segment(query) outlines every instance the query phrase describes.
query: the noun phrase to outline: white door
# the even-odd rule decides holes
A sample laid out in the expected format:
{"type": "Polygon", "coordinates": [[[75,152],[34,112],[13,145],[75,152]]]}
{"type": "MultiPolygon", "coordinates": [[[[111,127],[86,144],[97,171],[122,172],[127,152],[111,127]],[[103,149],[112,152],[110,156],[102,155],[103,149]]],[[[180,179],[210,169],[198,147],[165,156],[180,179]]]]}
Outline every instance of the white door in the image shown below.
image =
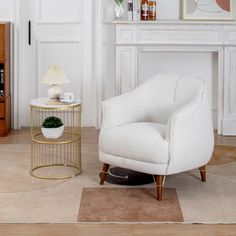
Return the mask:
{"type": "Polygon", "coordinates": [[[41,83],[42,77],[50,64],[58,64],[63,67],[69,80],[69,84],[61,85],[64,92],[73,92],[77,98],[82,99],[82,122],[83,126],[95,126],[95,103],[95,87],[96,83],[92,77],[92,4],[93,0],[21,0],[22,10],[20,36],[20,114],[20,122],[21,126],[29,126],[29,103],[32,98],[37,97],[47,96],[47,86],[41,83]]]}

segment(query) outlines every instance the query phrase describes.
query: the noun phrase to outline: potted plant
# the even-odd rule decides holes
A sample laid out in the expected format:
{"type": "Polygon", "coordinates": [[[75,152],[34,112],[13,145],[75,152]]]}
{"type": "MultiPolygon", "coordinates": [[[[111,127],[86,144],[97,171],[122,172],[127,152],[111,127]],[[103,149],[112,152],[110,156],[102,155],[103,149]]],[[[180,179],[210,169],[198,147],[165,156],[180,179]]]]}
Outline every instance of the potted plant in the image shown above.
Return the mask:
{"type": "Polygon", "coordinates": [[[50,116],[45,119],[42,124],[42,128],[41,129],[44,137],[50,139],[56,139],[62,136],[64,129],[64,125],[61,119],[57,117],[53,116],[50,116]]]}
{"type": "Polygon", "coordinates": [[[123,5],[121,4],[123,4],[123,0],[114,0],[115,2],[115,15],[116,19],[121,19],[123,16],[125,12],[124,11],[123,5]]]}

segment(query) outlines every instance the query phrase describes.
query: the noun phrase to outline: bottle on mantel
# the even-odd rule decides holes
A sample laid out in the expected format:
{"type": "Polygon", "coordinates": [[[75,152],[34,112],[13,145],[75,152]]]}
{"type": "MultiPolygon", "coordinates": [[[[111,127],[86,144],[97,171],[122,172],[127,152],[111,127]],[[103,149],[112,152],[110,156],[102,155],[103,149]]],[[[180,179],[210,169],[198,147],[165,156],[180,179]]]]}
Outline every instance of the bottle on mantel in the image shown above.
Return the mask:
{"type": "Polygon", "coordinates": [[[156,20],[156,0],[149,0],[149,20],[156,20]]]}
{"type": "Polygon", "coordinates": [[[149,14],[149,1],[147,0],[142,0],[141,3],[141,20],[148,20],[149,14]]]}

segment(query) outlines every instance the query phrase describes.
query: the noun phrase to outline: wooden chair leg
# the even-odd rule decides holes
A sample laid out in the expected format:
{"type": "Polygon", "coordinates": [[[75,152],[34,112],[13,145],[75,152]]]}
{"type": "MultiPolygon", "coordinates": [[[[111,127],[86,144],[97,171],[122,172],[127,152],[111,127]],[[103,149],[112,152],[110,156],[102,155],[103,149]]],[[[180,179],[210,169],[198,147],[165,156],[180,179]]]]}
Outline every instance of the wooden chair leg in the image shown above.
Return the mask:
{"type": "Polygon", "coordinates": [[[157,200],[160,201],[162,200],[163,186],[163,184],[164,176],[160,175],[158,175],[154,178],[156,178],[157,195],[157,200]]]}
{"type": "Polygon", "coordinates": [[[110,165],[105,163],[103,164],[102,173],[101,171],[99,177],[100,175],[100,185],[103,185],[107,175],[107,173],[109,169],[110,165]]]}
{"type": "Polygon", "coordinates": [[[206,182],[206,166],[201,167],[199,168],[202,182],[206,182]]]}

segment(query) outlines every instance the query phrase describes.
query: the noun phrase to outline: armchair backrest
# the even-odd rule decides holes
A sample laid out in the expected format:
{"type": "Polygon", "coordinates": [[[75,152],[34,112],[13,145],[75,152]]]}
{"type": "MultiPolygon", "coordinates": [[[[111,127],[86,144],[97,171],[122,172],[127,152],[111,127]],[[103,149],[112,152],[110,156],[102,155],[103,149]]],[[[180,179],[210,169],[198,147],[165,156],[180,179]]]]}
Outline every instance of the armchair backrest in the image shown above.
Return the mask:
{"type": "Polygon", "coordinates": [[[171,113],[172,113],[183,106],[189,103],[193,100],[197,98],[201,99],[203,95],[204,87],[204,81],[196,78],[185,76],[170,74],[157,74],[144,83],[136,89],[136,92],[140,94],[145,101],[146,107],[146,115],[145,120],[151,122],[156,122],[166,124],[171,113]]]}

